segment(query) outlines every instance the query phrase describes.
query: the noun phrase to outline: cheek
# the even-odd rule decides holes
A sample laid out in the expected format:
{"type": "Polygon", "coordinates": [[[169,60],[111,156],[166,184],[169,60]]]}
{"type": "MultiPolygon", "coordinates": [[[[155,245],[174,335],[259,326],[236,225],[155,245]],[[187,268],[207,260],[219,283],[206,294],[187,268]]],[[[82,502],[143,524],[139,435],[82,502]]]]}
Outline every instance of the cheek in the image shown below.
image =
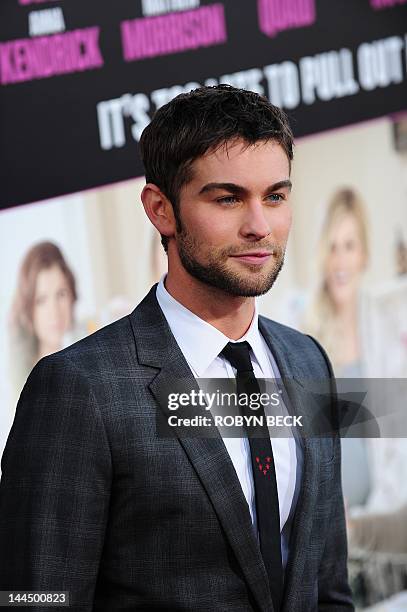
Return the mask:
{"type": "Polygon", "coordinates": [[[47,317],[45,309],[40,306],[34,310],[33,317],[33,331],[37,336],[41,336],[43,332],[44,326],[46,329],[47,321],[47,317]]]}
{"type": "Polygon", "coordinates": [[[45,319],[46,315],[46,311],[45,304],[41,304],[34,307],[32,316],[33,324],[35,325],[42,322],[45,319]]]}
{"type": "Polygon", "coordinates": [[[63,303],[62,308],[62,313],[64,317],[65,322],[69,324],[71,322],[72,318],[72,314],[73,304],[71,300],[68,299],[63,303]]]}
{"type": "Polygon", "coordinates": [[[195,237],[195,239],[203,245],[222,245],[226,244],[230,241],[233,231],[234,223],[230,214],[217,214],[211,215],[207,213],[201,215],[197,214],[194,219],[190,221],[187,227],[189,233],[195,237]]]}
{"type": "Polygon", "coordinates": [[[328,282],[328,284],[331,284],[334,274],[337,268],[343,266],[339,258],[337,253],[329,252],[325,261],[324,270],[324,277],[328,282]]]}
{"type": "Polygon", "coordinates": [[[66,293],[66,294],[57,297],[55,303],[54,313],[60,325],[67,326],[70,322],[73,304],[71,296],[66,293]]]}
{"type": "Polygon", "coordinates": [[[325,264],[323,271],[324,275],[325,280],[329,280],[332,274],[333,270],[332,261],[331,263],[331,258],[328,257],[328,259],[325,264]]]}
{"type": "Polygon", "coordinates": [[[270,221],[271,233],[281,238],[282,239],[286,239],[290,230],[292,221],[292,212],[291,208],[287,206],[288,207],[282,207],[271,212],[270,217],[270,221]]]}
{"type": "Polygon", "coordinates": [[[364,268],[365,263],[363,254],[359,249],[352,254],[351,261],[352,266],[356,273],[357,272],[362,272],[364,268]]]}

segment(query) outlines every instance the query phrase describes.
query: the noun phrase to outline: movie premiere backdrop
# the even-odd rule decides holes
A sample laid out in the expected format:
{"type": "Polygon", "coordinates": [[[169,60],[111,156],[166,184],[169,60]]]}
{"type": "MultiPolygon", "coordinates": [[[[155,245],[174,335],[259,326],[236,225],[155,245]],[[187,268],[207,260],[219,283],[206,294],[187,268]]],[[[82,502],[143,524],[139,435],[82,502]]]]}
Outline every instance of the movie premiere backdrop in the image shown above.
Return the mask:
{"type": "MultiPolygon", "coordinates": [[[[79,339],[131,311],[167,267],[159,238],[145,217],[139,197],[144,181],[137,144],[154,111],[178,94],[204,84],[227,83],[261,93],[288,112],[297,141],[293,171],[292,203],[294,220],[284,268],[271,292],[260,299],[260,312],[315,336],[326,346],[338,377],[407,378],[407,0],[120,0],[104,3],[94,0],[0,0],[0,255],[2,263],[0,290],[0,456],[12,423],[16,404],[27,375],[38,359],[79,339]]],[[[368,538],[362,521],[349,568],[359,604],[367,605],[406,588],[407,576],[407,490],[407,443],[402,439],[387,442],[343,440],[343,483],[348,506],[355,516],[386,515],[388,526],[368,538]],[[390,550],[379,550],[382,539],[390,550]]]]}

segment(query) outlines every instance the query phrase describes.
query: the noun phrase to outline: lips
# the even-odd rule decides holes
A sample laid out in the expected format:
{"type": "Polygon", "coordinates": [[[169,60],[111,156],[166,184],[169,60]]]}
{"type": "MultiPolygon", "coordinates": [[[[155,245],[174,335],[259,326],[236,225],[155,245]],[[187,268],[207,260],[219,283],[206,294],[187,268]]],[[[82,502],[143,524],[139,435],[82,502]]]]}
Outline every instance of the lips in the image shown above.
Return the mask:
{"type": "Polygon", "coordinates": [[[350,280],[350,276],[349,273],[343,270],[337,270],[332,274],[332,278],[335,284],[342,286],[348,284],[350,280]]]}
{"type": "Polygon", "coordinates": [[[243,262],[257,264],[259,265],[265,262],[272,256],[272,252],[262,251],[257,252],[245,253],[237,255],[233,255],[232,257],[239,260],[243,262]]]}

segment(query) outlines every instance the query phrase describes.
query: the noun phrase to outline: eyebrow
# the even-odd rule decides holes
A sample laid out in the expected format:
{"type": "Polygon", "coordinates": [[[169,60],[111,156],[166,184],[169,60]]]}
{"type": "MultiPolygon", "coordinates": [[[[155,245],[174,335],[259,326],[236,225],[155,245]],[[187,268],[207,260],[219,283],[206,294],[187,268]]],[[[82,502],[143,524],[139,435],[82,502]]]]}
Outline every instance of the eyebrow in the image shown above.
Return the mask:
{"type": "MultiPolygon", "coordinates": [[[[211,191],[218,190],[222,190],[230,192],[235,194],[244,195],[248,193],[248,191],[245,187],[232,183],[224,182],[226,183],[222,183],[212,182],[214,183],[209,183],[203,186],[199,192],[199,194],[207,193],[211,191]]],[[[266,188],[265,193],[271,193],[283,188],[288,188],[291,192],[292,186],[292,182],[288,179],[286,179],[275,183],[266,188]]]]}

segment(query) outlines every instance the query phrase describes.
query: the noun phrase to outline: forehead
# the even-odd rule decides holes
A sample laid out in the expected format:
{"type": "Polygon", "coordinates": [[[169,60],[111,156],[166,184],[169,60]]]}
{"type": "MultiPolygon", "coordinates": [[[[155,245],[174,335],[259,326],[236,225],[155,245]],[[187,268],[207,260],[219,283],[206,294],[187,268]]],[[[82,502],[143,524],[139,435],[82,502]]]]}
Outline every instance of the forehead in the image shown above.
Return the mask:
{"type": "Polygon", "coordinates": [[[357,220],[353,214],[347,212],[337,216],[336,220],[333,220],[330,230],[330,235],[331,239],[345,239],[351,237],[359,236],[360,232],[360,227],[357,220]]]}
{"type": "Polygon", "coordinates": [[[250,145],[243,141],[239,140],[234,142],[229,142],[215,150],[208,151],[205,155],[195,160],[192,165],[192,183],[201,184],[208,182],[227,182],[234,183],[244,186],[255,186],[264,182],[268,185],[288,178],[290,173],[290,166],[288,158],[282,146],[275,141],[263,141],[250,145]]]}
{"type": "Polygon", "coordinates": [[[47,268],[40,270],[37,277],[36,288],[37,291],[45,290],[54,286],[66,283],[67,281],[65,276],[61,269],[57,264],[53,264],[53,265],[47,268]]]}

